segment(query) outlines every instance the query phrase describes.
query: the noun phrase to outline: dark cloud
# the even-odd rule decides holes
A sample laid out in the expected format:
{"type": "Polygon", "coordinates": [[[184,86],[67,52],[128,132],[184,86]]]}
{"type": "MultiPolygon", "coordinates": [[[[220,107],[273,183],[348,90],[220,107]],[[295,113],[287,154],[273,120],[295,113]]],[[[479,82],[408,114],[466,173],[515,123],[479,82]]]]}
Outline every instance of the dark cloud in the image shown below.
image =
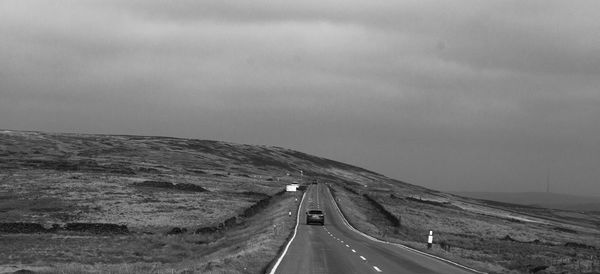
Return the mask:
{"type": "Polygon", "coordinates": [[[600,194],[597,185],[600,143],[596,139],[600,132],[596,117],[600,117],[599,68],[598,1],[468,1],[456,2],[422,1],[383,2],[363,1],[157,1],[57,1],[16,0],[0,2],[0,128],[38,130],[167,135],[286,146],[360,165],[418,184],[446,190],[544,190],[547,176],[556,182],[556,191],[600,194]]]}

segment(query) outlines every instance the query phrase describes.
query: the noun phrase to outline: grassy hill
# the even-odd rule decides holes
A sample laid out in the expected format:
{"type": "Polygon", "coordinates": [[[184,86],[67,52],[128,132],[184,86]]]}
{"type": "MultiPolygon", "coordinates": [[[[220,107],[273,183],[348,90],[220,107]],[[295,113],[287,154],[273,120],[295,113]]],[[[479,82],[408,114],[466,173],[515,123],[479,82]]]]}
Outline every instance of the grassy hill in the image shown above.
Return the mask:
{"type": "Polygon", "coordinates": [[[284,185],[294,182],[307,183],[315,180],[328,185],[349,222],[359,229],[377,238],[404,244],[493,273],[525,273],[537,268],[544,269],[541,273],[588,272],[600,268],[600,214],[549,209],[469,198],[441,192],[402,182],[358,167],[280,147],[246,145],[215,141],[162,137],[48,133],[0,130],[0,273],[26,268],[45,273],[262,273],[285,242],[295,223],[287,214],[297,209],[299,193],[283,193],[284,185]],[[429,230],[434,230],[435,242],[433,250],[425,250],[425,241],[429,230]]]}
{"type": "Polygon", "coordinates": [[[2,130],[0,136],[0,236],[0,256],[0,273],[15,270],[7,267],[15,265],[46,271],[79,273],[88,271],[141,273],[182,271],[240,273],[261,273],[274,257],[287,238],[294,224],[287,211],[296,211],[298,194],[281,193],[286,184],[311,180],[359,180],[374,187],[384,185],[389,179],[361,168],[279,147],[255,146],[216,141],[159,137],[52,133],[2,130]],[[301,169],[305,178],[300,178],[301,169]]]}

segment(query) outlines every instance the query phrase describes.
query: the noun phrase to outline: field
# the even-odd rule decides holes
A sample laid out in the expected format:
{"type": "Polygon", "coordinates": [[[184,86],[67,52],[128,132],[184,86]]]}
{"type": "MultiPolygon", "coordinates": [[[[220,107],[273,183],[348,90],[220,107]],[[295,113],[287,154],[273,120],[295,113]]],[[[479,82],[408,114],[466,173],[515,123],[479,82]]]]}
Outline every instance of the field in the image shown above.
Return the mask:
{"type": "Polygon", "coordinates": [[[401,243],[414,248],[456,261],[475,268],[493,273],[594,273],[600,271],[600,213],[584,213],[528,207],[470,199],[432,191],[422,192],[417,195],[398,189],[392,192],[374,191],[362,188],[350,188],[333,185],[332,189],[338,200],[342,210],[353,226],[373,236],[389,241],[401,243]],[[432,249],[426,249],[426,243],[429,230],[434,232],[434,244],[432,249]]]}
{"type": "Polygon", "coordinates": [[[353,226],[375,237],[400,243],[492,273],[600,273],[600,213],[550,209],[473,199],[436,191],[399,181],[361,168],[287,149],[276,147],[244,145],[215,141],[158,137],[70,134],[15,131],[0,131],[0,273],[11,273],[22,268],[42,273],[263,273],[289,236],[295,221],[287,213],[297,210],[299,194],[283,193],[285,185],[293,182],[306,183],[317,181],[329,185],[342,211],[353,226]],[[427,250],[425,242],[430,230],[434,232],[434,246],[427,250]]]}
{"type": "MultiPolygon", "coordinates": [[[[209,152],[216,149],[225,154],[236,153],[235,149],[222,149],[229,144],[210,141],[204,142],[157,137],[153,138],[122,136],[52,134],[31,132],[3,132],[0,144],[0,221],[0,266],[0,273],[26,269],[47,273],[111,273],[260,273],[267,267],[287,238],[295,222],[288,215],[288,211],[295,211],[297,206],[296,195],[280,193],[284,185],[296,180],[281,170],[274,172],[266,166],[245,165],[243,160],[233,157],[221,157],[209,152]],[[99,229],[75,229],[82,224],[103,224],[99,229]],[[112,228],[126,225],[127,233],[121,233],[112,228]]],[[[240,152],[248,147],[238,146],[240,152]]]]}

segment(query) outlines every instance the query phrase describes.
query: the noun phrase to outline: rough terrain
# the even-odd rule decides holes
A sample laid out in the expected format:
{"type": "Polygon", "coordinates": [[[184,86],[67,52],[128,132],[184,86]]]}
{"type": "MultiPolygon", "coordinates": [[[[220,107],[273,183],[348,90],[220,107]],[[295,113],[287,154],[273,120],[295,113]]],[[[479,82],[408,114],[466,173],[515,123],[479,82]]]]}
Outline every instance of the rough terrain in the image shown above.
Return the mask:
{"type": "Polygon", "coordinates": [[[306,183],[316,180],[330,186],[344,214],[356,228],[375,237],[408,245],[425,250],[425,240],[430,229],[434,231],[434,246],[429,252],[492,273],[578,273],[599,271],[600,235],[600,214],[514,205],[462,197],[428,189],[396,180],[361,168],[279,147],[245,145],[214,141],[160,137],[72,134],[14,131],[0,130],[0,273],[28,269],[44,273],[259,273],[266,269],[288,237],[295,221],[287,215],[291,212],[295,214],[300,193],[282,193],[285,185],[294,182],[306,183]]]}

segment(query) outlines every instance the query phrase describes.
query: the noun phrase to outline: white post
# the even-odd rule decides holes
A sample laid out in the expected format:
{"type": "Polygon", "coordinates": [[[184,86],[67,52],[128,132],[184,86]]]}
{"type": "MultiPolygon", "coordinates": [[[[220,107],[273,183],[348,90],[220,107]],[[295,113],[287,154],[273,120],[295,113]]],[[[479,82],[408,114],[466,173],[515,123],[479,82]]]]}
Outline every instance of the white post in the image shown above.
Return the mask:
{"type": "Polygon", "coordinates": [[[431,230],[429,233],[427,245],[427,246],[429,250],[432,246],[433,240],[433,234],[432,236],[433,232],[431,230]]]}

